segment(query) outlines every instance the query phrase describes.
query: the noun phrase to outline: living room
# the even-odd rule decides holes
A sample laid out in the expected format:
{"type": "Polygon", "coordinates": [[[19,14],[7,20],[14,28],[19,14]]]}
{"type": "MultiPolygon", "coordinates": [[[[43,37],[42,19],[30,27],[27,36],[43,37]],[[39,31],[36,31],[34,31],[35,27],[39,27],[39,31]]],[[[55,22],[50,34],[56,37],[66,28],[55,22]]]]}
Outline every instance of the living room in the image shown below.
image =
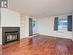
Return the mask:
{"type": "Polygon", "coordinates": [[[65,0],[55,0],[57,1],[49,0],[29,0],[31,1],[27,0],[22,1],[14,0],[3,0],[1,1],[0,2],[1,6],[2,5],[0,9],[0,55],[21,55],[19,54],[24,55],[73,55],[73,29],[72,25],[73,25],[72,23],[73,17],[72,18],[73,14],[73,10],[72,5],[73,1],[71,0],[63,1],[65,0]]]}

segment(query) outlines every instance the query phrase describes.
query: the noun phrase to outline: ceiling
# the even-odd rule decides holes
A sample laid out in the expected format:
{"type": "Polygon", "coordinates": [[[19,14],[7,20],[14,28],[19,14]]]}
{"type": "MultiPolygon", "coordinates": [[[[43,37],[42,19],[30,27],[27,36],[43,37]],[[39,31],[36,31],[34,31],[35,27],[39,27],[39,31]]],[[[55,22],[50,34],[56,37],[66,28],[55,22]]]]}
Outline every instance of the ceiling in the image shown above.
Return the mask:
{"type": "Polygon", "coordinates": [[[9,0],[9,8],[16,11],[20,12],[20,13],[25,15],[28,16],[47,16],[60,15],[70,13],[73,11],[73,5],[72,7],[73,3],[73,0],[9,0]]]}

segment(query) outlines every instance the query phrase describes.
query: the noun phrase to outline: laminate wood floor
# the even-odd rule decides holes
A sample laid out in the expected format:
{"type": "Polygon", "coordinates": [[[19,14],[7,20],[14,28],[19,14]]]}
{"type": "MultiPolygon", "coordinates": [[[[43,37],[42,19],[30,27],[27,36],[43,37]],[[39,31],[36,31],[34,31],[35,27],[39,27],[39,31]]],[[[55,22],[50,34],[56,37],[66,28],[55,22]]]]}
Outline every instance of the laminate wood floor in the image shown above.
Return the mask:
{"type": "Polygon", "coordinates": [[[35,37],[30,38],[26,38],[20,41],[18,41],[14,43],[1,46],[0,47],[0,55],[73,55],[73,42],[69,40],[65,39],[56,38],[48,36],[40,35],[35,37]]]}

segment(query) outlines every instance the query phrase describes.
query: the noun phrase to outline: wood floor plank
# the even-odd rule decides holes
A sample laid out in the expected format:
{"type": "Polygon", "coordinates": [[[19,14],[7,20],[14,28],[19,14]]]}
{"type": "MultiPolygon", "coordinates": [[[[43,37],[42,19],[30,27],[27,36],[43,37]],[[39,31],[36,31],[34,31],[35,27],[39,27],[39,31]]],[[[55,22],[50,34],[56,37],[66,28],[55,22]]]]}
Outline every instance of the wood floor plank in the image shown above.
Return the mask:
{"type": "Polygon", "coordinates": [[[48,36],[41,35],[34,37],[30,38],[26,38],[20,41],[16,42],[12,44],[8,44],[6,45],[0,46],[0,55],[73,55],[73,42],[69,40],[65,39],[57,38],[48,36]]]}

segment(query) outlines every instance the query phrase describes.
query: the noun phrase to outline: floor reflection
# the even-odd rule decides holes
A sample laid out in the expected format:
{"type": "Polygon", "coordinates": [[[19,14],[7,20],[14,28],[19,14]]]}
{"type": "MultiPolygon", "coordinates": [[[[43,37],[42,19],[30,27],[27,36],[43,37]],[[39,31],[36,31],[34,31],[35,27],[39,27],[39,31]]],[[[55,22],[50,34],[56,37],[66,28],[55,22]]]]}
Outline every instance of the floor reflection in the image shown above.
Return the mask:
{"type": "Polygon", "coordinates": [[[35,37],[22,39],[22,40],[17,42],[8,44],[6,45],[0,46],[0,55],[73,55],[73,42],[65,39],[64,40],[62,39],[51,37],[45,36],[39,35],[41,36],[37,36],[35,37]]]}

